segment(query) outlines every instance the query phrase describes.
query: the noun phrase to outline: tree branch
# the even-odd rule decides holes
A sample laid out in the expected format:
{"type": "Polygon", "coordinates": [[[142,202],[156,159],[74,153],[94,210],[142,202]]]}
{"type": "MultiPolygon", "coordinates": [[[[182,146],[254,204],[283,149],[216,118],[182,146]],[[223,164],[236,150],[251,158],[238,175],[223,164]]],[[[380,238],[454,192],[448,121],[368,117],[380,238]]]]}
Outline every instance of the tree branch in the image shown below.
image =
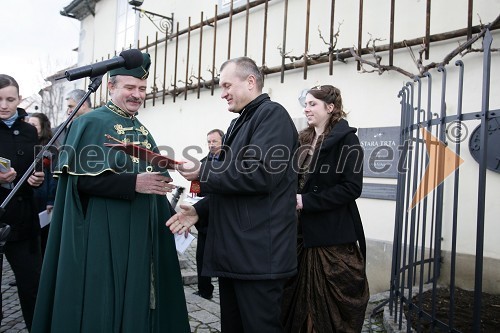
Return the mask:
{"type": "MultiPolygon", "coordinates": [[[[418,74],[413,74],[406,70],[396,66],[387,66],[381,64],[382,57],[376,53],[377,48],[375,44],[382,39],[375,39],[371,37],[366,46],[368,53],[372,55],[375,60],[375,62],[362,58],[353,46],[349,50],[351,54],[361,65],[361,73],[369,73],[378,72],[379,75],[387,71],[392,70],[396,71],[410,78],[414,78],[416,76],[422,77],[424,73],[428,72],[430,69],[442,67],[448,64],[458,55],[464,56],[465,55],[472,52],[484,52],[484,49],[471,48],[471,46],[481,38],[483,38],[487,30],[488,29],[497,25],[500,21],[500,15],[493,21],[487,25],[480,24],[480,31],[470,39],[463,43],[459,43],[458,47],[457,47],[444,57],[441,62],[432,62],[426,65],[423,65],[423,55],[426,50],[425,43],[422,43],[419,52],[419,56],[417,60],[411,47],[407,46],[407,48],[418,70],[418,74]],[[371,66],[374,70],[367,70],[363,65],[371,66]]],[[[498,52],[500,49],[494,48],[490,52],[498,52]]]]}

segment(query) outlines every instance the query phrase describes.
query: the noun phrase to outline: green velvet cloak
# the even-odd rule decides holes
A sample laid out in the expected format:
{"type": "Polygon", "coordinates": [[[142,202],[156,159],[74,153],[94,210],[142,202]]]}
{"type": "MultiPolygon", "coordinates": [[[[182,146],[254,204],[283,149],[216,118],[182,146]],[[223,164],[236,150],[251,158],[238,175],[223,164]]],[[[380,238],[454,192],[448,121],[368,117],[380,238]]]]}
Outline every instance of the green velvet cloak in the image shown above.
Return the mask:
{"type": "Polygon", "coordinates": [[[83,211],[77,188],[78,177],[82,175],[90,176],[109,171],[117,173],[144,172],[152,169],[149,165],[121,152],[104,147],[104,142],[113,142],[106,138],[105,133],[118,139],[139,142],[143,147],[156,150],[156,145],[152,137],[138,120],[130,117],[111,103],[84,115],[73,122],[58,164],[59,181],[34,317],[32,332],[75,332],[104,333],[189,332],[190,330],[181,276],[173,236],[164,223],[170,216],[170,208],[166,196],[137,194],[133,200],[124,200],[99,196],[91,196],[85,216],[83,211]]]}

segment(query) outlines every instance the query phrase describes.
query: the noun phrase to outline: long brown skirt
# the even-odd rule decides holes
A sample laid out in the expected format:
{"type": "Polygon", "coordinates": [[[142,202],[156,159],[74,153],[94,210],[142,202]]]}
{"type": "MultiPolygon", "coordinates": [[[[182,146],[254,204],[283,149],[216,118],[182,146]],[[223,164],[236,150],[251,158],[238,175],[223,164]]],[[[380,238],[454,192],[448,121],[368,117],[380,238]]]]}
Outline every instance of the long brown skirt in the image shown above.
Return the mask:
{"type": "Polygon", "coordinates": [[[302,239],[299,239],[297,247],[298,257],[298,274],[287,282],[284,293],[282,312],[282,318],[285,332],[311,332],[322,333],[345,332],[360,332],[363,324],[366,308],[369,298],[369,289],[363,259],[360,251],[356,243],[325,247],[309,248],[303,248],[302,239]]]}

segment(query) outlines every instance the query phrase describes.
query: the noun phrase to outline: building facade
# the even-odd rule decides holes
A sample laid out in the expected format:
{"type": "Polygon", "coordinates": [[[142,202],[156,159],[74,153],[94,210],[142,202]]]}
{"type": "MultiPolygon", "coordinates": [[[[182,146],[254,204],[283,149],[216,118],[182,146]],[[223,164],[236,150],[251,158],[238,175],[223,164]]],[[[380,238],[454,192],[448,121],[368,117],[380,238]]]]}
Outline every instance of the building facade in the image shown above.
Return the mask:
{"type": "MultiPolygon", "coordinates": [[[[479,33],[484,25],[499,19],[500,5],[498,0],[467,1],[463,0],[453,2],[408,0],[404,1],[276,0],[212,0],[130,1],[133,5],[120,0],[74,0],[60,12],[65,15],[81,21],[78,66],[108,59],[128,48],[138,48],[151,54],[152,64],[148,81],[148,97],[139,116],[153,134],[164,152],[177,159],[190,157],[200,158],[207,154],[206,133],[213,128],[226,129],[234,114],[228,112],[217,85],[218,68],[226,59],[245,55],[253,58],[265,74],[264,91],[287,109],[300,130],[306,125],[300,100],[305,89],[322,84],[333,84],[342,91],[344,105],[350,124],[357,128],[368,158],[365,162],[365,190],[358,202],[368,242],[368,275],[372,293],[389,289],[391,260],[395,221],[397,173],[405,170],[399,163],[401,148],[399,132],[401,121],[401,101],[397,94],[407,82],[415,85],[415,77],[423,77],[421,91],[427,91],[431,81],[424,73],[431,73],[433,89],[424,100],[422,111],[439,110],[442,106],[442,72],[438,70],[439,64],[446,65],[448,86],[459,86],[459,67],[452,65],[460,58],[466,65],[468,77],[464,84],[463,109],[469,112],[481,110],[482,92],[482,64],[481,39],[453,57],[452,53],[479,33]]],[[[476,250],[475,236],[477,172],[478,164],[468,149],[463,148],[460,156],[464,162],[460,166],[461,181],[458,244],[460,260],[457,275],[463,288],[474,289],[473,269],[476,250]]],[[[484,276],[484,291],[500,292],[496,279],[500,272],[500,247],[495,239],[500,227],[496,222],[500,213],[497,196],[500,185],[500,174],[494,170],[487,171],[484,254],[489,263],[484,276]]],[[[444,213],[441,249],[446,254],[452,247],[451,217],[444,213]]],[[[447,91],[445,107],[448,115],[457,111],[457,89],[447,91]]],[[[108,99],[104,79],[103,84],[94,96],[93,105],[100,105],[108,99]]],[[[500,77],[500,59],[497,52],[492,58],[491,78],[500,77]]],[[[466,145],[479,120],[468,122],[461,141],[466,145]]],[[[490,109],[499,109],[500,94],[490,94],[489,100],[490,109]]],[[[495,48],[500,44],[499,25],[491,26],[495,48]]],[[[190,185],[180,176],[173,172],[174,183],[186,187],[190,185]]],[[[492,79],[490,91],[499,91],[500,81],[492,79]]],[[[451,191],[450,176],[444,180],[445,193],[451,191]]],[[[79,88],[86,89],[89,81],[81,79],[79,88]]],[[[448,147],[453,148],[455,143],[447,139],[448,147]]]]}

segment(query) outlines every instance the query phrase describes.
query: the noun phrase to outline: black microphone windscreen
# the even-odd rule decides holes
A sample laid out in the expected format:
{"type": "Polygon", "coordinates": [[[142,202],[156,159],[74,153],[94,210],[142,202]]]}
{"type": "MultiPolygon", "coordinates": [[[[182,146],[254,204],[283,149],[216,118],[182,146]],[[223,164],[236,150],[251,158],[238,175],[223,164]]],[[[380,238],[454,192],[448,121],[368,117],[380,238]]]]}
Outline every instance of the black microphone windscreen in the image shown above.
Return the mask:
{"type": "Polygon", "coordinates": [[[124,67],[127,69],[132,69],[140,66],[143,62],[143,56],[141,52],[137,49],[128,49],[130,50],[125,50],[123,51],[119,54],[125,61],[124,67]]]}

